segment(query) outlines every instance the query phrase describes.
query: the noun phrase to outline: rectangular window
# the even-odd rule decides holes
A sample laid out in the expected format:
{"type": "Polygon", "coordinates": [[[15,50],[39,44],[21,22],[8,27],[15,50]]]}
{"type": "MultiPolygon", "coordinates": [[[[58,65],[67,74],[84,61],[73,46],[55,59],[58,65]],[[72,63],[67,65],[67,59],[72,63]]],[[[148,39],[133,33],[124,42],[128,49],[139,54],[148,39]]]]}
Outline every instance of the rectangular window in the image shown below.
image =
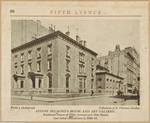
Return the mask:
{"type": "Polygon", "coordinates": [[[52,88],[52,76],[50,76],[49,79],[49,88],[52,88]]]}
{"type": "Polygon", "coordinates": [[[70,47],[68,46],[66,46],[66,56],[69,57],[70,57],[70,47]]]}
{"type": "Polygon", "coordinates": [[[113,70],[113,66],[111,66],[111,72],[113,70]]]}
{"type": "Polygon", "coordinates": [[[105,64],[108,64],[108,58],[105,59],[105,64]]]}
{"type": "Polygon", "coordinates": [[[80,52],[79,55],[79,61],[81,61],[81,57],[82,57],[80,52]]]}
{"type": "Polygon", "coordinates": [[[82,71],[82,65],[79,65],[79,72],[81,75],[82,71]]]}
{"type": "Polygon", "coordinates": [[[91,89],[93,89],[93,83],[91,83],[91,89]]]}
{"type": "Polygon", "coordinates": [[[84,89],[85,87],[85,78],[84,80],[84,89]]]}
{"type": "Polygon", "coordinates": [[[32,53],[33,52],[29,51],[28,54],[28,60],[31,60],[32,58],[31,52],[32,53]]]}
{"type": "Polygon", "coordinates": [[[82,89],[82,79],[79,79],[79,89],[82,89]]]}
{"type": "Polygon", "coordinates": [[[69,88],[69,77],[66,77],[66,88],[69,88]]]}
{"type": "Polygon", "coordinates": [[[21,56],[21,62],[25,61],[24,60],[24,53],[22,53],[21,56]]]}
{"type": "Polygon", "coordinates": [[[93,89],[93,83],[94,79],[92,79],[91,82],[91,89],[93,89]]]}
{"type": "Polygon", "coordinates": [[[84,57],[85,55],[84,54],[80,52],[79,55],[79,61],[83,63],[84,61],[84,57]]]}
{"type": "Polygon", "coordinates": [[[93,78],[94,74],[94,70],[95,69],[91,68],[91,75],[93,78]]]}
{"type": "Polygon", "coordinates": [[[41,61],[38,61],[37,64],[37,72],[40,72],[41,70],[41,61]]]}
{"type": "Polygon", "coordinates": [[[31,67],[32,63],[29,63],[28,66],[28,72],[31,72],[32,70],[32,65],[31,67]]]}
{"type": "Polygon", "coordinates": [[[17,68],[19,67],[15,66],[15,74],[19,73],[17,71],[17,68]]]}
{"type": "Polygon", "coordinates": [[[84,74],[84,72],[85,66],[81,64],[79,66],[79,72],[80,74],[84,74]]]}
{"type": "Polygon", "coordinates": [[[24,74],[24,65],[21,65],[21,74],[24,74]]]}
{"type": "Polygon", "coordinates": [[[91,58],[91,65],[94,66],[94,58],[91,58]]]}
{"type": "Polygon", "coordinates": [[[14,58],[14,62],[17,63],[17,55],[15,55],[14,58]]]}
{"type": "Polygon", "coordinates": [[[41,58],[41,48],[38,48],[37,51],[37,58],[41,58]]]}
{"type": "Polygon", "coordinates": [[[83,75],[84,74],[84,70],[85,66],[83,66],[82,71],[83,75]]]}
{"type": "Polygon", "coordinates": [[[52,44],[51,44],[47,46],[48,50],[48,55],[51,55],[52,53],[52,44]]]}
{"type": "Polygon", "coordinates": [[[91,89],[93,89],[93,82],[94,80],[92,78],[91,83],[91,89]]]}
{"type": "Polygon", "coordinates": [[[24,81],[21,81],[21,88],[24,88],[24,81]]]}
{"type": "Polygon", "coordinates": [[[113,64],[113,59],[111,59],[111,64],[113,64]]]}
{"type": "Polygon", "coordinates": [[[108,59],[105,59],[105,62],[104,67],[108,69],[108,59]]]}
{"type": "Polygon", "coordinates": [[[69,71],[69,65],[70,61],[68,60],[66,60],[66,71],[69,71]]]}
{"type": "Polygon", "coordinates": [[[48,59],[48,70],[52,70],[52,59],[48,59]]]}
{"type": "Polygon", "coordinates": [[[99,60],[99,64],[101,67],[101,60],[99,60]]]}

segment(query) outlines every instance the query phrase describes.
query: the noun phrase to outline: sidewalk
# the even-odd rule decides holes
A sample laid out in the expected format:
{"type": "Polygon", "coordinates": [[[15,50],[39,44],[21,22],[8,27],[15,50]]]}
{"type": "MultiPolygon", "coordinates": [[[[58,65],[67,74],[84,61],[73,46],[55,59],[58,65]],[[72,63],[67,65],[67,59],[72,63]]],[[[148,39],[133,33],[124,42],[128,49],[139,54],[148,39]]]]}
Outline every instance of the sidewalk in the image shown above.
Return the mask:
{"type": "Polygon", "coordinates": [[[105,96],[104,95],[94,96],[90,96],[80,97],[66,98],[52,98],[38,97],[32,97],[32,98],[31,100],[31,96],[22,96],[12,95],[12,98],[16,99],[25,100],[41,101],[48,102],[55,102],[64,101],[75,100],[88,99],[93,98],[97,98],[101,96],[105,96]]]}

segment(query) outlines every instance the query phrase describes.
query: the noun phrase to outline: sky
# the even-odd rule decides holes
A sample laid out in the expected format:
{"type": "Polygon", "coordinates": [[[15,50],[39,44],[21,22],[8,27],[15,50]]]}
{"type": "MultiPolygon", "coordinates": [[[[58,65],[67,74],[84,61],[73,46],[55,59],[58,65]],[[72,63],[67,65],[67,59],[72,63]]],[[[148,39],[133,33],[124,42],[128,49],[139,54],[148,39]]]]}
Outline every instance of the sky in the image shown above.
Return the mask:
{"type": "Polygon", "coordinates": [[[108,55],[108,51],[114,51],[116,45],[120,45],[120,49],[124,49],[126,47],[133,47],[133,45],[138,52],[139,54],[140,46],[140,24],[139,20],[132,20],[112,19],[104,19],[96,18],[92,19],[86,18],[70,18],[66,19],[62,18],[57,19],[59,18],[52,19],[52,18],[48,20],[40,20],[42,25],[47,28],[53,24],[53,27],[55,24],[55,28],[56,32],[58,30],[63,32],[64,33],[68,31],[68,27],[69,25],[70,36],[71,38],[76,39],[77,31],[78,28],[78,34],[81,38],[81,39],[86,41],[86,46],[90,49],[96,52],[99,56],[103,56],[108,55]]]}

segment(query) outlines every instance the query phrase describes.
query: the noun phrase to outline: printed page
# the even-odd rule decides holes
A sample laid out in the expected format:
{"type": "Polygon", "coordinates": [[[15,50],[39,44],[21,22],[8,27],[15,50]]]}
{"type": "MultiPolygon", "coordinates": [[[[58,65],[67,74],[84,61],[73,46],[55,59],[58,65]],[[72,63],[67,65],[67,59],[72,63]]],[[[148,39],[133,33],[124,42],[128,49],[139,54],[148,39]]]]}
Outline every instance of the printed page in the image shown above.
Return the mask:
{"type": "Polygon", "coordinates": [[[56,1],[2,1],[1,25],[2,29],[1,38],[1,61],[2,65],[1,70],[1,121],[79,121],[116,121],[120,122],[133,121],[149,121],[149,50],[148,5],[148,1],[122,1],[118,2],[112,1],[56,1]]]}

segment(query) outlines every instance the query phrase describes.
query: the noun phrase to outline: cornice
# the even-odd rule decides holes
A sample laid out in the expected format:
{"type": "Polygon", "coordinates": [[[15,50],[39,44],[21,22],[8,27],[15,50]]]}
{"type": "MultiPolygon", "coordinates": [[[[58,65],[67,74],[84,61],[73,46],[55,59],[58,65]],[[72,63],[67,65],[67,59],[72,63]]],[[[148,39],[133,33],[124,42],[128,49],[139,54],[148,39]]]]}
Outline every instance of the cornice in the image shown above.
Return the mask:
{"type": "Polygon", "coordinates": [[[114,76],[123,80],[124,78],[121,77],[111,73],[107,72],[96,72],[96,75],[102,74],[106,74],[114,76]]]}
{"type": "Polygon", "coordinates": [[[94,55],[96,56],[99,55],[95,52],[82,45],[73,39],[63,33],[59,31],[57,31],[55,32],[42,37],[29,42],[25,44],[24,44],[12,49],[12,51],[11,49],[12,53],[18,51],[22,49],[27,48],[32,46],[43,42],[47,40],[48,39],[54,39],[58,37],[61,37],[67,41],[68,41],[72,44],[77,46],[87,51],[88,52],[89,52],[94,55]]]}

